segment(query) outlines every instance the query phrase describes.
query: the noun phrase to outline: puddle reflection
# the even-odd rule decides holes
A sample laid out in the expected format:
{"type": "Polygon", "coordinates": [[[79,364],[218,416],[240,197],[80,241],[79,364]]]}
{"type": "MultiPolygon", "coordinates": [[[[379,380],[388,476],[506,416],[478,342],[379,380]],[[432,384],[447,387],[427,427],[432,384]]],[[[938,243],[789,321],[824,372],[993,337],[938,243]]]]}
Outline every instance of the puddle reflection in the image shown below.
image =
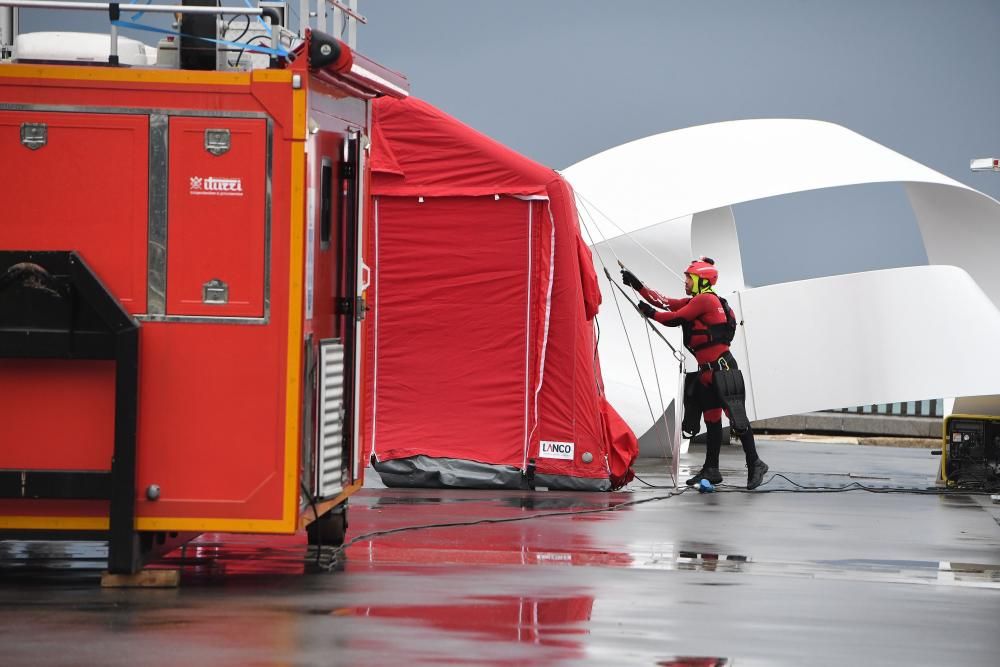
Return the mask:
{"type": "Polygon", "coordinates": [[[680,550],[677,557],[677,570],[704,571],[712,572],[716,571],[739,572],[744,571],[744,565],[749,562],[748,556],[737,554],[722,554],[714,552],[700,552],[680,550]]]}
{"type": "Polygon", "coordinates": [[[288,586],[287,578],[308,574],[324,573],[343,569],[343,558],[335,549],[328,547],[319,548],[308,545],[303,533],[290,536],[267,536],[206,534],[172,552],[151,566],[180,568],[183,585],[198,584],[242,584],[288,586]]]}
{"type": "MultiPolygon", "coordinates": [[[[412,621],[451,633],[467,633],[493,641],[519,642],[577,650],[581,658],[585,652],[581,638],[589,633],[586,623],[590,620],[595,599],[587,594],[567,597],[541,598],[510,596],[488,596],[473,598],[461,604],[435,605],[367,606],[334,611],[333,614],[404,620],[412,621]]],[[[561,656],[568,659],[574,655],[570,654],[561,656]]]]}
{"type": "MultiPolygon", "coordinates": [[[[567,492],[494,492],[484,491],[474,495],[458,495],[458,491],[450,495],[432,496],[409,494],[397,491],[389,491],[375,498],[364,498],[354,502],[358,504],[367,503],[371,509],[380,510],[402,506],[410,506],[417,508],[422,505],[475,504],[481,506],[482,511],[497,514],[496,510],[513,509],[519,510],[560,511],[609,509],[614,506],[635,499],[628,493],[590,494],[567,492]]],[[[469,515],[474,511],[466,507],[461,510],[462,514],[469,515]]]]}

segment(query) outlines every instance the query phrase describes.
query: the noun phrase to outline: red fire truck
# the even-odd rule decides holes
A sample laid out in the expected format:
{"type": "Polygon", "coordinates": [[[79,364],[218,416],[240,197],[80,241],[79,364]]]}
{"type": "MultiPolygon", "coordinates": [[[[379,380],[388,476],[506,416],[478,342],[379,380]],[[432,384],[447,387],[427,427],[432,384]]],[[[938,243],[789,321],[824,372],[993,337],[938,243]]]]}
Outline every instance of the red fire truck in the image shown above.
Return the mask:
{"type": "MultiPolygon", "coordinates": [[[[286,34],[288,46],[234,64],[222,14],[272,15],[258,24],[275,38],[256,42],[277,47],[280,15],[259,8],[241,9],[188,0],[179,6],[180,38],[164,37],[155,63],[126,65],[114,27],[102,43],[109,48],[103,63],[67,62],[26,46],[0,67],[0,202],[0,537],[107,538],[109,573],[135,574],[152,557],[204,531],[288,534],[307,527],[311,543],[339,543],[345,538],[347,498],[362,485],[363,462],[359,461],[357,389],[367,270],[361,256],[370,100],[379,95],[406,96],[405,78],[365,58],[331,36],[306,29],[300,38],[286,34]]],[[[115,22],[119,8],[113,3],[103,6],[115,22]]]]}

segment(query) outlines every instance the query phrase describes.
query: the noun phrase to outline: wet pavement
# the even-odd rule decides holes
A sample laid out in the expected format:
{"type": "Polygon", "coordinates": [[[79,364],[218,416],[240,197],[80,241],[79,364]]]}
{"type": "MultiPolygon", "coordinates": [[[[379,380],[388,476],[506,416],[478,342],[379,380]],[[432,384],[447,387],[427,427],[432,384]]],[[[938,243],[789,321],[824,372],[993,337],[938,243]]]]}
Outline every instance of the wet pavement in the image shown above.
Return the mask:
{"type": "MultiPolygon", "coordinates": [[[[670,488],[650,488],[637,481],[619,493],[505,492],[382,489],[375,480],[351,502],[347,553],[307,548],[304,537],[205,535],[157,565],[181,568],[182,586],[174,590],[101,590],[97,584],[105,548],[95,543],[0,542],[0,665],[517,665],[999,665],[1000,656],[1000,509],[988,496],[812,491],[793,486],[828,487],[861,484],[880,490],[932,487],[937,460],[924,450],[763,441],[759,450],[774,472],[785,474],[750,494],[725,485],[716,493],[671,495],[670,488]]],[[[746,483],[739,448],[725,448],[722,471],[734,485],[746,483]]],[[[670,486],[663,463],[643,460],[638,474],[652,486],[670,486]]],[[[694,449],[682,463],[694,466],[701,453],[694,449]]]]}

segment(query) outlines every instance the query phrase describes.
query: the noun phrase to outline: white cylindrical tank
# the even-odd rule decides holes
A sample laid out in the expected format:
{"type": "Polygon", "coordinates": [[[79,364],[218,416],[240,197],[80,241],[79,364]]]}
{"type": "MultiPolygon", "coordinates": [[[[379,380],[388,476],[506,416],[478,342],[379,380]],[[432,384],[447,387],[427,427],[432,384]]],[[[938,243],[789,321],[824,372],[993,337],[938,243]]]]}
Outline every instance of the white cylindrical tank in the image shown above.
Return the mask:
{"type": "MultiPolygon", "coordinates": [[[[57,61],[107,63],[110,50],[110,36],[106,34],[71,32],[37,32],[16,35],[14,49],[18,60],[57,61]]],[[[137,40],[119,36],[118,41],[119,62],[124,65],[143,66],[153,65],[156,61],[156,50],[137,40]]]]}

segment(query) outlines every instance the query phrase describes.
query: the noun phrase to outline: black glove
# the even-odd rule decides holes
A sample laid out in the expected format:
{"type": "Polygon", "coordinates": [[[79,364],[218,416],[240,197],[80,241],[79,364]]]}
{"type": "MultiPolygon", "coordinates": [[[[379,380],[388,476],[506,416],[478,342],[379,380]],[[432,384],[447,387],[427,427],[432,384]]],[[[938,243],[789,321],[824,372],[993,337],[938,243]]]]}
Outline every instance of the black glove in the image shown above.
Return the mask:
{"type": "Polygon", "coordinates": [[[621,269],[622,281],[625,285],[637,290],[641,290],[644,286],[642,282],[631,272],[627,269],[621,269]]]}
{"type": "Polygon", "coordinates": [[[656,312],[654,308],[646,302],[641,301],[637,303],[637,307],[644,317],[648,318],[652,318],[656,312]]]}

